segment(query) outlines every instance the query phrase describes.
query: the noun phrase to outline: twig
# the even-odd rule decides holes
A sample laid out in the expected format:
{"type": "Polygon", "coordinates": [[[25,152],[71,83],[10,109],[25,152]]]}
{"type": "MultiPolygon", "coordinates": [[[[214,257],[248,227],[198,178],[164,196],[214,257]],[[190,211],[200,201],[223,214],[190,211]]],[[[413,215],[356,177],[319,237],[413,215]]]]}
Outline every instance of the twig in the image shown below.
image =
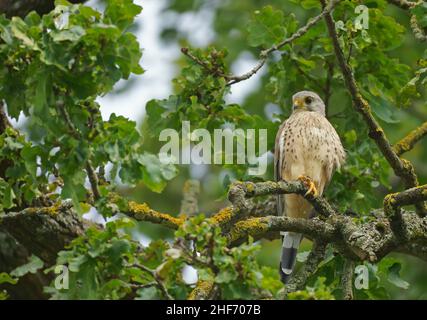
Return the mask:
{"type": "Polygon", "coordinates": [[[218,76],[223,77],[228,81],[227,85],[229,86],[248,79],[258,72],[262,68],[266,62],[269,55],[273,52],[280,50],[284,46],[290,43],[304,35],[306,33],[323,18],[325,14],[332,11],[333,9],[341,0],[332,0],[329,5],[325,7],[321,13],[317,16],[309,20],[304,26],[299,29],[291,36],[285,39],[278,44],[271,47],[267,49],[261,51],[259,55],[259,60],[253,68],[247,72],[241,75],[227,75],[223,73],[216,69],[211,68],[208,64],[195,56],[189,52],[188,48],[182,48],[181,51],[189,58],[207,70],[211,73],[218,76]]]}
{"type": "Polygon", "coordinates": [[[138,268],[148,273],[153,277],[157,284],[157,286],[165,297],[169,300],[174,300],[174,299],[169,293],[162,280],[159,276],[156,271],[149,268],[141,264],[134,264],[134,267],[138,268]]]}
{"type": "Polygon", "coordinates": [[[94,170],[90,160],[87,160],[86,165],[86,169],[91,186],[93,194],[95,200],[99,200],[101,196],[100,193],[98,186],[98,178],[96,173],[94,170]]]}
{"type": "Polygon", "coordinates": [[[216,76],[223,77],[227,79],[228,79],[229,76],[223,73],[219,70],[215,68],[212,68],[209,64],[202,60],[197,57],[190,52],[189,48],[183,47],[182,49],[181,47],[181,52],[185,55],[191,60],[195,62],[199,65],[205,69],[210,73],[216,76]]]}
{"type": "Polygon", "coordinates": [[[325,15],[333,10],[333,8],[342,0],[332,0],[323,10],[320,14],[315,17],[311,19],[302,27],[296,31],[293,35],[279,43],[278,45],[275,45],[265,50],[261,51],[259,58],[259,62],[249,71],[239,76],[230,76],[227,78],[231,81],[227,85],[231,85],[248,79],[258,72],[263,66],[266,63],[268,55],[273,52],[280,50],[284,46],[290,43],[299,38],[309,31],[309,29],[318,23],[325,15]]]}
{"type": "MultiPolygon", "coordinates": [[[[96,200],[100,199],[100,194],[98,186],[98,177],[93,167],[92,166],[90,159],[88,159],[86,163],[86,169],[91,186],[94,198],[96,200]]],[[[72,136],[77,139],[81,139],[81,134],[74,125],[69,114],[64,105],[61,101],[57,105],[59,109],[62,114],[72,136]]]]}

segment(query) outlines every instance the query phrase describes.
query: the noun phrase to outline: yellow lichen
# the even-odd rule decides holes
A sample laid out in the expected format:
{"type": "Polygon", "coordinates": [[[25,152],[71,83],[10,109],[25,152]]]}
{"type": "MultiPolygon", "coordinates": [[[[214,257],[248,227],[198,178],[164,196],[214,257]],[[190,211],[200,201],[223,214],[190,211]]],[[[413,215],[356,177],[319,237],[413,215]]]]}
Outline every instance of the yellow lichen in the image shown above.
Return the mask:
{"type": "Polygon", "coordinates": [[[251,193],[255,190],[254,184],[252,183],[247,183],[246,186],[247,191],[251,193]]]}
{"type": "Polygon", "coordinates": [[[227,221],[231,220],[233,212],[233,208],[231,207],[227,207],[220,210],[220,211],[211,217],[211,221],[216,224],[220,224],[227,221]]]}
{"type": "Polygon", "coordinates": [[[412,149],[416,142],[422,138],[423,136],[427,134],[427,123],[426,121],[423,125],[417,128],[411,132],[397,143],[394,145],[393,149],[396,153],[396,154],[400,155],[412,149]]]}
{"type": "Polygon", "coordinates": [[[209,296],[213,288],[214,282],[210,281],[199,280],[196,285],[196,286],[192,291],[188,297],[188,300],[194,300],[207,299],[209,296]]]}
{"type": "Polygon", "coordinates": [[[149,221],[158,223],[173,227],[177,227],[184,222],[185,217],[176,218],[168,214],[158,212],[152,209],[145,203],[140,204],[132,201],[128,202],[130,212],[134,214],[136,219],[139,220],[149,221]]]}
{"type": "Polygon", "coordinates": [[[59,201],[52,206],[46,207],[32,207],[25,209],[25,212],[28,214],[44,214],[53,215],[51,216],[57,215],[61,207],[61,202],[59,201]]]}
{"type": "Polygon", "coordinates": [[[57,215],[59,213],[61,206],[61,202],[59,201],[57,202],[52,206],[47,208],[47,213],[50,215],[57,215]]]}
{"type": "Polygon", "coordinates": [[[394,205],[396,202],[395,195],[396,197],[397,193],[393,193],[385,196],[383,203],[385,213],[389,215],[393,214],[395,207],[394,209],[394,205]]]}
{"type": "Polygon", "coordinates": [[[268,223],[265,218],[252,218],[237,222],[233,228],[230,232],[230,243],[238,239],[247,235],[252,235],[252,236],[264,233],[268,230],[268,223]]]}
{"type": "Polygon", "coordinates": [[[130,203],[129,201],[129,209],[134,212],[137,213],[148,214],[151,209],[149,207],[146,203],[142,203],[142,204],[131,201],[130,203]]]}

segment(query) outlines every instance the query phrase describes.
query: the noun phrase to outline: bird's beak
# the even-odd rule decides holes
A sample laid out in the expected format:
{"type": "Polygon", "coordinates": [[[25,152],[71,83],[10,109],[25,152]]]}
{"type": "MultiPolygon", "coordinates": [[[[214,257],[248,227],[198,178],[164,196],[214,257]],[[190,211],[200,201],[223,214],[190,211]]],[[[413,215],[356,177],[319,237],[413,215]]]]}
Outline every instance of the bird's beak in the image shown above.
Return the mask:
{"type": "Polygon", "coordinates": [[[293,108],[294,110],[303,108],[304,106],[304,102],[303,100],[299,98],[295,98],[293,102],[293,108]]]}

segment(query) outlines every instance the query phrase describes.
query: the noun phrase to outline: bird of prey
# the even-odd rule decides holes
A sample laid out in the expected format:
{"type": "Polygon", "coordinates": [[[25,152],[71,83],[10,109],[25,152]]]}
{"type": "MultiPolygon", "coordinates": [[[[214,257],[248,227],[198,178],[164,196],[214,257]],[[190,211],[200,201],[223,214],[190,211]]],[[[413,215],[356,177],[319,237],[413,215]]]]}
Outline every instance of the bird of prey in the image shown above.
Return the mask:
{"type": "MultiPolygon", "coordinates": [[[[275,181],[282,181],[301,180],[309,185],[308,192],[315,196],[322,195],[330,181],[334,172],[344,164],[345,158],[345,153],[338,134],[325,116],[325,105],[319,95],[310,91],[302,91],[297,93],[292,97],[293,105],[293,111],[290,117],[282,123],[276,136],[275,145],[274,163],[275,181]]],[[[293,194],[277,195],[277,214],[295,218],[310,218],[314,213],[311,204],[300,195],[293,194]]],[[[302,238],[301,234],[290,232],[282,232],[283,239],[280,266],[279,270],[282,282],[286,283],[292,273],[295,263],[297,251],[302,238]]]]}

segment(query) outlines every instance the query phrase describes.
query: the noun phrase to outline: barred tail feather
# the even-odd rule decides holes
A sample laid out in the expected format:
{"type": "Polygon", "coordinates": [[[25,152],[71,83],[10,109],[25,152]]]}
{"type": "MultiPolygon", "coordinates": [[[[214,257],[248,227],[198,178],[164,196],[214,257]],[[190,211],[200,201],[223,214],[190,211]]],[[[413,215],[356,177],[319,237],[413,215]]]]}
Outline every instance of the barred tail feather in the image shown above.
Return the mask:
{"type": "Polygon", "coordinates": [[[283,240],[281,256],[280,267],[279,269],[281,280],[285,285],[292,273],[293,269],[295,265],[298,248],[302,239],[302,234],[300,234],[289,232],[283,232],[283,240]]]}

